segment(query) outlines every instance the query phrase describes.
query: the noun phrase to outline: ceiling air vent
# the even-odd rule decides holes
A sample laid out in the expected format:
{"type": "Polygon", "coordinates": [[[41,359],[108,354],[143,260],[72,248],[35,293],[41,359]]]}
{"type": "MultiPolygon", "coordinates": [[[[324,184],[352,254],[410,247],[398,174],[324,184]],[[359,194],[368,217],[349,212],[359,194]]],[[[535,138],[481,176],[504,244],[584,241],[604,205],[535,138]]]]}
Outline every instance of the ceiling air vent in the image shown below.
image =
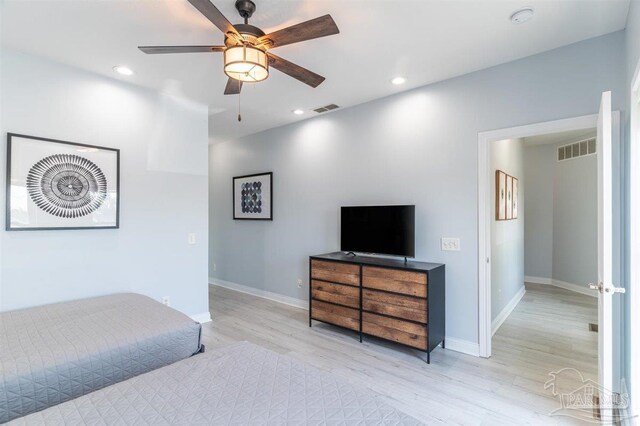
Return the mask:
{"type": "Polygon", "coordinates": [[[574,143],[562,146],[558,148],[558,161],[563,161],[584,156],[596,154],[596,139],[594,138],[580,141],[574,143]]]}
{"type": "Polygon", "coordinates": [[[314,109],[315,112],[318,113],[322,113],[333,110],[338,108],[340,107],[334,104],[330,104],[328,105],[314,109]]]}

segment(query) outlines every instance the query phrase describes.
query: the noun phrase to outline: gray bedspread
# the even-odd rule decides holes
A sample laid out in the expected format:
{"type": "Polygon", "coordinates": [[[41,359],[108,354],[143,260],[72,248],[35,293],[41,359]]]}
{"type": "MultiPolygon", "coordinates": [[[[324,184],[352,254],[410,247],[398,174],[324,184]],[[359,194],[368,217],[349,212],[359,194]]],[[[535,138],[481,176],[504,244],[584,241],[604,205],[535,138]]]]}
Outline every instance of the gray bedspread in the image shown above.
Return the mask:
{"type": "Polygon", "coordinates": [[[200,349],[200,324],[181,313],[139,294],[117,294],[0,313],[0,423],[44,409],[191,356],[200,349]]]}
{"type": "Polygon", "coordinates": [[[288,424],[305,425],[420,424],[417,420],[387,405],[377,394],[350,384],[330,374],[250,343],[242,342],[220,350],[193,357],[106,388],[65,403],[14,421],[12,425],[57,425],[62,424],[85,425],[277,425],[288,424]]]}

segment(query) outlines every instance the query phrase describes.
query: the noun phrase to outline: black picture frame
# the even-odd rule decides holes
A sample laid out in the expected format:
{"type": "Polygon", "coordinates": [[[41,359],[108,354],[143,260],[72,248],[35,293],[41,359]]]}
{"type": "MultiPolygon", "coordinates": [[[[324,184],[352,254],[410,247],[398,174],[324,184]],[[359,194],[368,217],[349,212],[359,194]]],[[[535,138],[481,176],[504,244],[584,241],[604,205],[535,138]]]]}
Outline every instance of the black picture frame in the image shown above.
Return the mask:
{"type": "Polygon", "coordinates": [[[240,176],[236,176],[232,178],[232,198],[233,220],[252,220],[273,221],[273,172],[266,172],[264,173],[259,173],[240,176]],[[269,217],[261,218],[263,217],[239,217],[236,213],[236,180],[241,179],[263,177],[267,176],[269,177],[269,193],[270,197],[269,202],[269,217]]]}
{"type": "Polygon", "coordinates": [[[73,142],[55,139],[8,132],[7,137],[6,178],[5,202],[6,206],[5,219],[5,231],[33,231],[66,230],[87,230],[110,229],[119,229],[120,225],[120,153],[119,149],[73,142]],[[81,147],[91,149],[96,149],[115,152],[116,158],[116,198],[115,225],[111,226],[90,226],[48,227],[11,227],[11,182],[12,172],[11,168],[12,162],[12,138],[23,138],[41,141],[81,147]]]}

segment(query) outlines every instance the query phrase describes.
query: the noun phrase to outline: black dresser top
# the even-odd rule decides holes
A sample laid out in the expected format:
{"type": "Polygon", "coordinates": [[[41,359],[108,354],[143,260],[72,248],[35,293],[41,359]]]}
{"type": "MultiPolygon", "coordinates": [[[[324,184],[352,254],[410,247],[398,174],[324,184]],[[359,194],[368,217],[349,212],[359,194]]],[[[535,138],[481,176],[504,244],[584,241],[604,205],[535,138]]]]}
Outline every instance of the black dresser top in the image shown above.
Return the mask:
{"type": "Polygon", "coordinates": [[[325,254],[310,256],[313,259],[335,261],[354,264],[358,264],[385,267],[409,270],[424,271],[430,271],[443,266],[445,264],[414,261],[408,260],[405,264],[404,260],[396,259],[357,255],[356,256],[348,255],[343,252],[334,252],[325,254]]]}

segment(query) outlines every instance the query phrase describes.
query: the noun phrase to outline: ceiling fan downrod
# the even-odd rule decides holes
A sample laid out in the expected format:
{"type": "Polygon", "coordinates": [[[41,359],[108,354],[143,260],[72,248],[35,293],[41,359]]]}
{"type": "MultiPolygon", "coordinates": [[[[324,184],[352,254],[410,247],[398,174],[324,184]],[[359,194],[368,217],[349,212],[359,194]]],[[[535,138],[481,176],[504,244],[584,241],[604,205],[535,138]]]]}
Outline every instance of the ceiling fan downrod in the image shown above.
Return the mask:
{"type": "Polygon", "coordinates": [[[254,2],[250,0],[236,0],[235,7],[240,15],[244,20],[244,25],[248,24],[248,19],[252,16],[256,9],[256,6],[254,2]]]}

